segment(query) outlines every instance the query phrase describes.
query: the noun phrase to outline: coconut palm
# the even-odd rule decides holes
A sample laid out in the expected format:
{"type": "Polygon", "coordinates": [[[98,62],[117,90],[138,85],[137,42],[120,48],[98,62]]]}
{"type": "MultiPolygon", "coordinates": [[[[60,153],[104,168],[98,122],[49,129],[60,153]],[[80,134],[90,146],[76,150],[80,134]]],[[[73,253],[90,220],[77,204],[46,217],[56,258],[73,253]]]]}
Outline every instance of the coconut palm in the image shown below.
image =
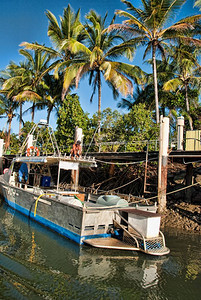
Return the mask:
{"type": "MultiPolygon", "coordinates": [[[[70,46],[71,50],[75,55],[74,57],[64,63],[58,64],[55,70],[57,71],[66,66],[64,77],[64,86],[66,91],[72,83],[75,82],[77,88],[81,78],[85,77],[85,75],[89,75],[89,83],[93,88],[90,100],[92,101],[94,95],[97,89],[98,91],[98,96],[99,132],[100,130],[101,96],[102,75],[111,89],[112,87],[114,98],[120,93],[124,95],[132,94],[133,90],[133,84],[131,79],[134,79],[140,83],[144,75],[140,68],[126,63],[116,61],[117,57],[119,57],[123,54],[127,55],[127,57],[132,58],[133,48],[130,47],[129,43],[125,42],[121,36],[108,32],[105,24],[107,15],[103,18],[92,10],[86,17],[87,21],[85,27],[86,38],[84,43],[79,47],[70,46]],[[121,39],[121,43],[117,42],[121,39]]],[[[66,43],[64,41],[63,48],[66,48],[66,43]]],[[[67,48],[69,44],[67,40],[67,48]]]]}
{"type": "Polygon", "coordinates": [[[15,116],[16,116],[15,112],[18,107],[18,103],[13,101],[11,98],[7,98],[6,96],[0,96],[1,109],[1,113],[0,118],[7,118],[8,127],[8,131],[6,136],[5,145],[5,149],[9,149],[8,148],[10,145],[11,127],[12,121],[15,116]]]}
{"type": "Polygon", "coordinates": [[[172,51],[173,55],[173,59],[172,63],[173,67],[173,78],[169,80],[165,83],[163,87],[165,91],[171,91],[182,90],[184,91],[186,106],[186,110],[188,115],[189,121],[190,129],[193,130],[193,126],[192,119],[190,115],[189,92],[191,89],[199,87],[201,80],[200,71],[201,67],[198,63],[197,56],[198,56],[198,52],[194,46],[190,46],[184,45],[181,43],[177,46],[173,47],[172,51]]]}
{"type": "MultiPolygon", "coordinates": [[[[18,65],[11,61],[10,63],[4,71],[1,71],[1,79],[3,87],[2,86],[1,93],[6,95],[8,99],[14,99],[16,95],[20,93],[20,91],[22,91],[24,83],[25,78],[21,74],[24,73],[24,63],[19,63],[19,65],[18,65]]],[[[18,102],[20,110],[19,119],[19,133],[20,135],[23,120],[22,117],[22,108],[24,101],[20,101],[18,102]]]]}
{"type": "Polygon", "coordinates": [[[164,57],[166,52],[167,42],[173,41],[179,37],[184,42],[201,44],[200,40],[190,37],[189,33],[193,34],[193,32],[197,23],[201,19],[201,15],[187,17],[177,22],[170,26],[165,27],[171,20],[186,1],[187,0],[142,0],[142,9],[134,7],[131,2],[124,0],[120,0],[126,5],[129,12],[121,10],[116,11],[117,15],[125,17],[127,19],[121,24],[113,24],[110,28],[110,30],[114,30],[123,31],[130,41],[137,45],[146,46],[144,53],[144,59],[149,52],[152,52],[152,65],[155,94],[156,118],[156,122],[159,123],[159,108],[158,95],[157,72],[156,58],[157,50],[164,57]]]}
{"type": "Polygon", "coordinates": [[[48,65],[50,61],[50,56],[46,53],[45,53],[40,50],[36,50],[32,53],[26,50],[21,49],[20,52],[25,58],[25,62],[23,62],[18,65],[11,63],[7,68],[8,74],[10,74],[10,77],[6,79],[6,77],[2,87],[2,92],[6,93],[10,97],[12,96],[14,100],[20,103],[24,101],[32,101],[33,103],[31,108],[32,114],[32,123],[34,120],[34,115],[37,102],[43,98],[43,92],[46,87],[45,83],[43,79],[45,75],[49,70],[48,65]]]}
{"type": "MultiPolygon", "coordinates": [[[[80,8],[75,14],[69,4],[68,7],[64,9],[63,16],[64,17],[60,17],[60,25],[55,16],[49,11],[46,12],[46,17],[47,15],[49,21],[48,30],[48,36],[49,36],[54,48],[48,47],[34,43],[23,42],[19,45],[31,50],[41,50],[47,53],[53,58],[58,59],[54,63],[49,66],[49,70],[54,68],[58,63],[61,71],[63,71],[62,67],[66,70],[65,62],[74,57],[74,53],[77,47],[82,48],[82,42],[85,36],[83,33],[83,26],[80,20],[80,8]],[[63,67],[62,64],[62,63],[64,63],[63,67]],[[63,46],[65,43],[65,47],[63,46]]],[[[62,100],[65,96],[67,91],[65,84],[64,83],[62,94],[62,100]]]]}
{"type": "Polygon", "coordinates": [[[58,113],[61,102],[62,84],[62,79],[60,74],[59,79],[56,79],[53,75],[49,74],[46,74],[44,77],[45,85],[46,83],[46,88],[43,95],[43,99],[41,103],[39,100],[38,106],[39,105],[41,104],[41,108],[47,108],[47,123],[49,123],[51,113],[54,109],[55,110],[57,115],[58,113]]]}
{"type": "Polygon", "coordinates": [[[200,8],[201,8],[201,0],[196,0],[194,4],[194,6],[196,6],[200,8]]]}

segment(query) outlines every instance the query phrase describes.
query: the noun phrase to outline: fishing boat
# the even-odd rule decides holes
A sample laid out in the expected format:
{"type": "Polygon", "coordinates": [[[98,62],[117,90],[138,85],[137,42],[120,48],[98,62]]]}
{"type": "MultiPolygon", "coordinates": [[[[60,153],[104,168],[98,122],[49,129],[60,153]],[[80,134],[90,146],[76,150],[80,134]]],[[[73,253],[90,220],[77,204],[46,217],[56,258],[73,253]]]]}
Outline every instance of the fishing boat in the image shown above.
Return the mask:
{"type": "Polygon", "coordinates": [[[80,192],[78,182],[80,168],[96,167],[96,162],[94,158],[84,156],[74,157],[60,153],[52,127],[42,119],[38,124],[34,125],[24,142],[18,154],[13,160],[9,169],[4,172],[0,177],[0,186],[6,203],[11,207],[52,230],[72,240],[81,245],[86,244],[94,247],[135,251],[141,251],[147,254],[154,255],[164,255],[168,254],[170,250],[166,247],[164,235],[160,230],[160,222],[161,216],[154,211],[152,206],[137,206],[116,195],[99,195],[86,192],[80,192]],[[62,185],[61,181],[65,176],[66,172],[70,172],[72,181],[69,185],[62,185]],[[44,133],[49,142],[45,149],[43,145],[44,133]],[[42,138],[40,139],[40,132],[42,132],[42,138]]]}

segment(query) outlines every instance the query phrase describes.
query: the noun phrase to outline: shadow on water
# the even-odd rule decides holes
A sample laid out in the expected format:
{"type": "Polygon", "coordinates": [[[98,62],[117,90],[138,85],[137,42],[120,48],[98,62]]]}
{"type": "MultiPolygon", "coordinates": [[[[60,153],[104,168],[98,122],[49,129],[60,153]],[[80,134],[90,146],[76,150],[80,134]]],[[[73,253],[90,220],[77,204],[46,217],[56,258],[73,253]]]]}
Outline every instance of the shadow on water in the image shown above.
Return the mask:
{"type": "Polygon", "coordinates": [[[0,208],[0,299],[124,299],[198,299],[201,292],[200,282],[201,278],[200,248],[201,244],[199,236],[167,232],[166,236],[167,244],[172,253],[166,257],[154,257],[135,252],[96,249],[85,246],[81,247],[32,221],[3,204],[0,208]]]}

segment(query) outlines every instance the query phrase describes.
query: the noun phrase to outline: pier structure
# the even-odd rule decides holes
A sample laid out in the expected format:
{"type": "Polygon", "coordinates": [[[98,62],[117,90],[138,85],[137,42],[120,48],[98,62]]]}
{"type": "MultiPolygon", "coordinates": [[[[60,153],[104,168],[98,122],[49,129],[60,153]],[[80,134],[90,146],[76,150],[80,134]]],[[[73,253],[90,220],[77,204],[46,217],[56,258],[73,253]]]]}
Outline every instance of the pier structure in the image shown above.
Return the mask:
{"type": "MultiPolygon", "coordinates": [[[[168,159],[173,163],[178,163],[182,164],[186,166],[186,186],[190,186],[193,182],[193,163],[201,162],[201,150],[184,150],[184,144],[183,131],[184,121],[183,117],[178,118],[177,126],[178,128],[177,150],[174,150],[174,148],[168,148],[169,144],[169,119],[165,117],[161,117],[161,129],[159,143],[159,151],[147,151],[147,150],[139,152],[88,152],[87,155],[94,157],[99,162],[108,163],[112,164],[109,172],[113,172],[115,163],[137,163],[141,162],[154,161],[158,162],[158,199],[159,203],[163,203],[161,206],[161,210],[163,211],[166,205],[166,191],[167,185],[168,159]]],[[[15,155],[8,155],[1,153],[0,162],[0,172],[2,173],[3,169],[9,167],[9,160],[10,162],[15,155]],[[6,163],[5,165],[4,160],[6,163]]],[[[78,180],[79,175],[79,171],[75,171],[72,175],[75,186],[78,180]]],[[[79,138],[82,142],[82,137],[83,137],[81,129],[76,130],[75,138],[79,138]]],[[[186,200],[188,201],[191,196],[191,189],[186,190],[186,200]]],[[[196,141],[197,143],[197,136],[196,141]]]]}

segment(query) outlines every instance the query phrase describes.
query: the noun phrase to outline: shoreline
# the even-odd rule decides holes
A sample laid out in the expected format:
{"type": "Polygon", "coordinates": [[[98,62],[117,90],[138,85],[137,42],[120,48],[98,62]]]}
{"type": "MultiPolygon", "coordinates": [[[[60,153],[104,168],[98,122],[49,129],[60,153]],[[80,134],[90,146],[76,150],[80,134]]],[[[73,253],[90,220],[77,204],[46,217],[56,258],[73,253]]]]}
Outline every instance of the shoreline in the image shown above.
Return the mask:
{"type": "Polygon", "coordinates": [[[168,208],[167,208],[165,212],[161,218],[161,229],[169,229],[173,228],[185,231],[185,233],[196,233],[201,234],[201,207],[200,205],[196,205],[188,204],[184,202],[182,202],[178,205],[173,205],[168,208]]]}

